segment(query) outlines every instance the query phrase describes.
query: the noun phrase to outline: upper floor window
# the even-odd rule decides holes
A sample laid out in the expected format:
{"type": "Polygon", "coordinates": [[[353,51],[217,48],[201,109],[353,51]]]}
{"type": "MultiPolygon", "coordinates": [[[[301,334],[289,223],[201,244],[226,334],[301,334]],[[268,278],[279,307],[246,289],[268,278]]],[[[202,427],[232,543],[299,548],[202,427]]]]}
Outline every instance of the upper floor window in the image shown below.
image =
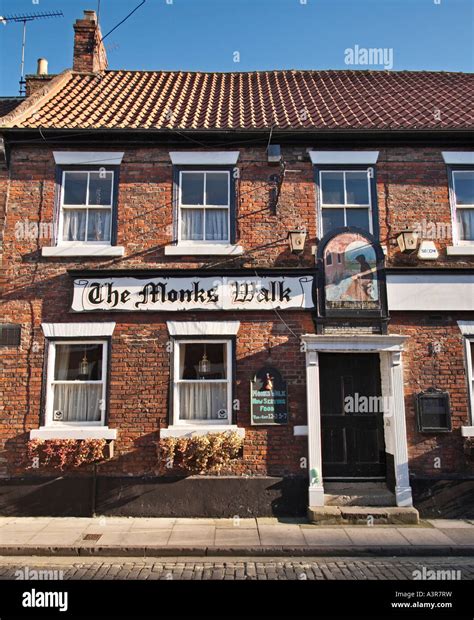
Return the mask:
{"type": "Polygon", "coordinates": [[[373,201],[372,196],[374,192],[371,182],[374,176],[369,174],[370,168],[364,169],[337,169],[319,170],[319,194],[320,216],[320,228],[323,236],[334,229],[342,227],[357,227],[373,234],[374,229],[373,220],[373,201]]]}
{"type": "Polygon", "coordinates": [[[230,208],[231,204],[230,171],[226,170],[181,170],[179,174],[179,223],[178,240],[190,243],[230,243],[230,208]]]}
{"type": "Polygon", "coordinates": [[[108,151],[53,151],[56,167],[56,193],[54,227],[55,231],[54,245],[41,247],[42,256],[49,257],[86,256],[124,256],[125,247],[116,245],[117,223],[118,175],[124,152],[108,151]]]}
{"type": "Polygon", "coordinates": [[[58,242],[62,244],[73,243],[86,243],[106,245],[111,243],[112,227],[112,216],[114,200],[114,172],[103,168],[99,170],[64,170],[62,174],[58,242]]]}
{"type": "Polygon", "coordinates": [[[460,245],[469,245],[474,243],[474,169],[466,169],[458,170],[454,169],[451,171],[452,177],[452,197],[453,221],[455,228],[455,238],[460,245]]]}

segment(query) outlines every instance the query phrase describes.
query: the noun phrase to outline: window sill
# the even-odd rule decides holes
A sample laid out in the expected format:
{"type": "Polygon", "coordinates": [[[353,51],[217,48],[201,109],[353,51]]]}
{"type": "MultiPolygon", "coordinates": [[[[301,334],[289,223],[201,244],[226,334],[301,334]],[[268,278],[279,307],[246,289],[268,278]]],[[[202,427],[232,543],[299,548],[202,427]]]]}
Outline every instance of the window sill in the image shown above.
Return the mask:
{"type": "Polygon", "coordinates": [[[462,426],[461,428],[462,436],[465,437],[474,437],[474,426],[462,426]]]}
{"type": "Polygon", "coordinates": [[[98,245],[93,245],[89,246],[85,245],[64,245],[66,246],[42,247],[42,256],[47,257],[57,257],[80,256],[109,256],[116,257],[123,256],[125,252],[125,248],[122,246],[98,245]]]}
{"type": "Polygon", "coordinates": [[[99,426],[68,428],[61,428],[47,427],[43,426],[38,429],[34,429],[30,431],[30,439],[38,439],[42,440],[55,439],[99,439],[114,440],[117,436],[117,429],[110,429],[106,426],[99,426]]]}
{"type": "Polygon", "coordinates": [[[179,244],[177,245],[173,245],[165,246],[165,255],[177,256],[182,255],[241,255],[244,251],[243,247],[238,245],[222,244],[213,244],[191,245],[179,244]]]}
{"type": "Polygon", "coordinates": [[[447,246],[447,255],[456,256],[474,256],[474,244],[473,245],[469,245],[447,246]]]}
{"type": "Polygon", "coordinates": [[[230,431],[239,433],[238,434],[241,438],[245,437],[245,428],[240,428],[236,425],[224,424],[220,425],[216,425],[176,426],[169,426],[168,428],[160,430],[160,438],[173,437],[187,437],[207,435],[211,433],[228,432],[230,431]]]}

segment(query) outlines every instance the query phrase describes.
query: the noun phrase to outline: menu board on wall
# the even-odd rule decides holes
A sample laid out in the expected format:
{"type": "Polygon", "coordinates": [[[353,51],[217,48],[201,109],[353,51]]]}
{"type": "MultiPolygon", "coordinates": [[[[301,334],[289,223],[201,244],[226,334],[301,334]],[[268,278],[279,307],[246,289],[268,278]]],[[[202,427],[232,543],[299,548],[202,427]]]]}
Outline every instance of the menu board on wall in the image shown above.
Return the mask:
{"type": "Polygon", "coordinates": [[[277,369],[273,367],[264,367],[257,372],[254,378],[251,382],[251,392],[250,396],[251,404],[251,423],[254,425],[277,425],[288,424],[288,401],[287,384],[277,369]]]}

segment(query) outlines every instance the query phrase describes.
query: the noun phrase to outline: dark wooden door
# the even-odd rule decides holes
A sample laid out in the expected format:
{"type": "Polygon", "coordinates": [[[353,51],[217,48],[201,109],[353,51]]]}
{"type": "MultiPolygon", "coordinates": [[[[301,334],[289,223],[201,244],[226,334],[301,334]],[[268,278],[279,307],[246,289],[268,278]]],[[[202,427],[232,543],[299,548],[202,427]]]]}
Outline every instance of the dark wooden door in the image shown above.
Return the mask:
{"type": "Polygon", "coordinates": [[[321,409],[323,478],[362,478],[385,477],[385,454],[379,358],[378,354],[325,354],[320,354],[320,397],[321,409]]]}

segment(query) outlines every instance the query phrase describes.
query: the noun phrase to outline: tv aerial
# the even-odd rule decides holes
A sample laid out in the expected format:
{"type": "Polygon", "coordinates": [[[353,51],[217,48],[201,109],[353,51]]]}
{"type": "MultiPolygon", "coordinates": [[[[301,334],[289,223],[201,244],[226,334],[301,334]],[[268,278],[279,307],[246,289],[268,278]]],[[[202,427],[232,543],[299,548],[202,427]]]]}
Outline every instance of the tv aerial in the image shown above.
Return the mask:
{"type": "Polygon", "coordinates": [[[6,24],[10,22],[17,23],[23,23],[22,47],[21,56],[21,73],[19,82],[20,86],[19,92],[22,97],[26,92],[26,83],[24,77],[24,64],[25,56],[26,34],[26,23],[32,21],[39,19],[51,18],[64,16],[62,11],[53,11],[51,12],[42,12],[26,14],[15,14],[4,16],[0,16],[0,23],[6,24]]]}

